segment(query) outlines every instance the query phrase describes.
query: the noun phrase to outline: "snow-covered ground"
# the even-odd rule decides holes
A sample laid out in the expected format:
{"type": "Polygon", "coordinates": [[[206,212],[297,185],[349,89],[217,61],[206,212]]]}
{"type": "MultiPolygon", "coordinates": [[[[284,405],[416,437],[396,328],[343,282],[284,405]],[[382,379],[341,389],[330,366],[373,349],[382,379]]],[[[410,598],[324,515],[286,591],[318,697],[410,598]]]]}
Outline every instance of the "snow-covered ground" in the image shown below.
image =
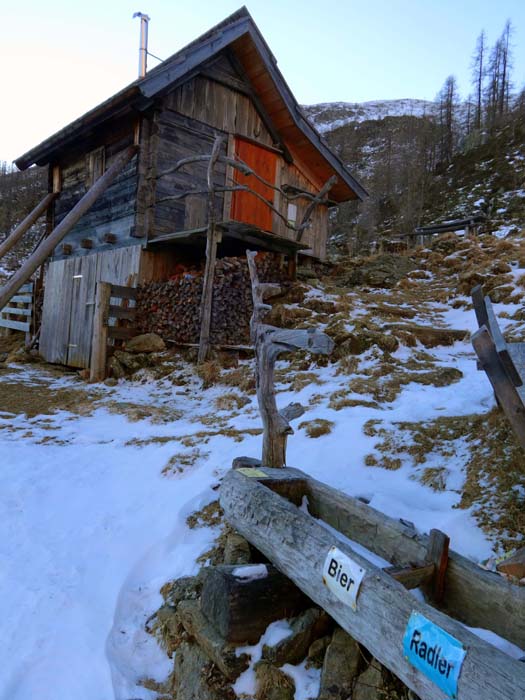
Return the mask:
{"type": "MultiPolygon", "coordinates": [[[[96,386],[101,396],[82,409],[29,417],[10,414],[0,405],[0,563],[0,637],[3,641],[3,660],[0,666],[0,700],[121,700],[155,698],[155,693],[135,684],[139,678],[164,679],[171,665],[152,637],[144,632],[144,623],[163,601],[158,591],[166,581],[197,570],[196,558],[209,548],[218,531],[208,527],[189,529],[186,516],[216,498],[218,483],[236,455],[260,456],[260,420],[254,395],[242,409],[222,410],[217,402],[233,389],[220,384],[204,390],[191,367],[180,360],[175,385],[170,376],[155,382],[121,382],[117,387],[96,386]]],[[[447,489],[436,492],[413,477],[413,468],[407,459],[396,471],[366,466],[365,456],[374,452],[376,439],[362,429],[368,421],[378,419],[388,426],[400,421],[422,421],[448,415],[457,416],[488,411],[494,404],[491,386],[478,370],[469,341],[431,350],[437,366],[458,368],[463,375],[459,382],[444,387],[407,383],[393,401],[374,407],[359,405],[336,410],[328,405],[333,392],[347,390],[351,376],[340,373],[338,364],[310,368],[316,378],[294,392],[287,378],[288,361],[280,361],[280,406],[296,400],[309,408],[301,420],[325,419],[334,423],[331,433],[312,439],[302,427],[289,440],[288,463],[349,494],[365,497],[372,506],[392,516],[412,521],[422,532],[436,526],[449,534],[453,548],[478,562],[492,554],[492,545],[479,528],[470,509],[456,509],[464,476],[464,445],[456,444],[455,455],[447,461],[447,489]]],[[[0,373],[0,383],[15,384],[22,393],[39,381],[52,393],[66,388],[84,394],[88,388],[75,375],[61,376],[39,367],[19,365],[0,373]]],[[[461,309],[449,310],[437,305],[426,308],[438,325],[474,330],[474,314],[461,309]]],[[[293,666],[286,670],[298,680],[296,700],[306,700],[318,681],[316,672],[293,666]]],[[[412,350],[402,346],[393,355],[400,360],[408,359],[412,350]]],[[[361,370],[374,362],[372,351],[360,357],[361,370]]],[[[249,674],[239,679],[239,688],[250,688],[254,680],[249,674]]],[[[267,634],[283,633],[286,623],[278,623],[267,634]]],[[[356,304],[349,320],[360,317],[364,310],[356,304]]],[[[317,290],[310,297],[323,297],[317,290]]]]}

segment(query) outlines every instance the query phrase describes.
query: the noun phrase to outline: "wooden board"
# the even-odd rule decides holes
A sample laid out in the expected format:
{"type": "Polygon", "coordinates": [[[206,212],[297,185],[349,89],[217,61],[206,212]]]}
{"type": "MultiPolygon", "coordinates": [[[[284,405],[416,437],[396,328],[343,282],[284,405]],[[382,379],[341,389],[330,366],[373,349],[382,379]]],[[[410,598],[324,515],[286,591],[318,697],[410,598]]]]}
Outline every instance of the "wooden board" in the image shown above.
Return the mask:
{"type": "MultiPolygon", "coordinates": [[[[97,252],[90,255],[50,262],[46,274],[40,346],[40,353],[46,361],[81,368],[89,368],[90,362],[96,281],[103,281],[124,287],[136,285],[140,266],[141,246],[135,245],[115,249],[97,252]]],[[[112,297],[112,305],[120,305],[120,296],[112,297]]]]}
{"type": "Polygon", "coordinates": [[[457,695],[462,700],[521,700],[525,695],[525,666],[473,634],[458,622],[416,599],[398,583],[355,551],[348,540],[334,530],[329,530],[303,510],[289,503],[253,478],[232,470],[224,477],[221,487],[220,502],[228,522],[267,557],[283,573],[336,620],[352,637],[365,646],[378,661],[387,667],[423,700],[443,700],[448,696],[434,684],[430,677],[416,670],[404,654],[403,639],[412,613],[418,613],[459,642],[467,652],[461,669],[457,695]],[[361,585],[354,596],[355,608],[342,596],[334,595],[334,585],[327,586],[327,563],[334,547],[346,560],[350,559],[355,568],[365,570],[361,585]]]}
{"type": "MultiPolygon", "coordinates": [[[[232,196],[231,213],[231,218],[236,221],[254,225],[263,230],[272,231],[272,210],[261,200],[248,192],[234,192],[232,196]]],[[[278,157],[275,152],[238,137],[235,140],[235,155],[245,163],[261,177],[268,182],[275,185],[278,161],[278,157]]],[[[236,170],[234,176],[234,181],[253,190],[266,199],[271,205],[274,201],[274,190],[252,176],[245,176],[236,170]]]]}

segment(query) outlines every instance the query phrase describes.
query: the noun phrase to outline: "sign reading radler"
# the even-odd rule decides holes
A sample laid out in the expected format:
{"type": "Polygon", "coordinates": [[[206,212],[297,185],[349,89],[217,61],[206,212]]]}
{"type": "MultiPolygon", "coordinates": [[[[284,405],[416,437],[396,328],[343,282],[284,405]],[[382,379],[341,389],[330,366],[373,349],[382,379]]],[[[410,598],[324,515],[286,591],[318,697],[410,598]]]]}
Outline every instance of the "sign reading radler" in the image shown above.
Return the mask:
{"type": "Polygon", "coordinates": [[[463,644],[448,633],[419,613],[413,611],[408,622],[403,640],[403,650],[406,658],[413,666],[423,673],[451,698],[456,698],[458,679],[466,653],[463,644]]]}

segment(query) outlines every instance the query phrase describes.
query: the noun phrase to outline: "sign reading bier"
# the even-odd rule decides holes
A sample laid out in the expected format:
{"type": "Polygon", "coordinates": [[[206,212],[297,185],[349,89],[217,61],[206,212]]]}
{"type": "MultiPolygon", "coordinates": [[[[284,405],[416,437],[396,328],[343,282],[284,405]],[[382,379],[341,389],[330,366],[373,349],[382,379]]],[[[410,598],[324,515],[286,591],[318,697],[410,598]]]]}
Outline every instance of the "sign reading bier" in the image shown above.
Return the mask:
{"type": "Polygon", "coordinates": [[[403,640],[403,648],[405,656],[412,665],[424,674],[451,698],[456,698],[458,680],[462,665],[466,654],[466,650],[462,643],[418,612],[413,611],[408,622],[403,640]]]}
{"type": "Polygon", "coordinates": [[[357,597],[361,583],[367,571],[337,548],[331,547],[325,560],[323,571],[323,581],[335,596],[355,610],[357,606],[357,597]]]}

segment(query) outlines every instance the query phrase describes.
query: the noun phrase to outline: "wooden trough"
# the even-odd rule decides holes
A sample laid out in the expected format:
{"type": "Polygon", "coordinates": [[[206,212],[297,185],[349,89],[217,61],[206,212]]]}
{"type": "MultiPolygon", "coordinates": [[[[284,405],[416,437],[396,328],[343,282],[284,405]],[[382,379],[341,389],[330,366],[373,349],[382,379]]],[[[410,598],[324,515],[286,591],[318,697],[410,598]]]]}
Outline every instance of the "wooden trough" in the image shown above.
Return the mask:
{"type": "Polygon", "coordinates": [[[446,552],[438,538],[419,535],[411,524],[387,517],[357,499],[345,495],[295,469],[244,468],[230,470],[222,482],[220,500],[227,521],[258,549],[288,578],[335,619],[348,633],[364,646],[423,700],[441,700],[448,697],[469,700],[522,700],[525,696],[525,666],[476,636],[460,623],[491,630],[521,647],[525,646],[525,588],[515,586],[497,575],[483,570],[455,552],[451,552],[445,572],[446,552]],[[413,572],[412,583],[423,583],[435,602],[441,582],[444,586],[444,596],[439,605],[442,611],[417,599],[400,582],[399,567],[406,572],[413,572]],[[396,566],[396,570],[382,570],[355,551],[356,542],[396,566]]]}

